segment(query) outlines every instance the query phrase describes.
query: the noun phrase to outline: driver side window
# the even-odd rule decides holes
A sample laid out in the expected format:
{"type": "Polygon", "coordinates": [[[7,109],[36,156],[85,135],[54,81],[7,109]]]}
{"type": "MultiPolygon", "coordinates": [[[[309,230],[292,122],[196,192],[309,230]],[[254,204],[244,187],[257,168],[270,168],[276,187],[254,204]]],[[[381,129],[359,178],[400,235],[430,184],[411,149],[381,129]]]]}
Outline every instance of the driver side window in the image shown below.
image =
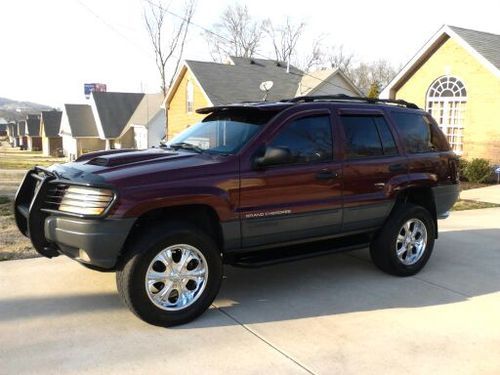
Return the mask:
{"type": "Polygon", "coordinates": [[[319,115],[300,118],[293,121],[284,127],[271,142],[269,146],[286,149],[290,150],[291,160],[288,164],[298,164],[313,163],[331,160],[333,155],[332,134],[330,119],[329,115],[319,115]]]}

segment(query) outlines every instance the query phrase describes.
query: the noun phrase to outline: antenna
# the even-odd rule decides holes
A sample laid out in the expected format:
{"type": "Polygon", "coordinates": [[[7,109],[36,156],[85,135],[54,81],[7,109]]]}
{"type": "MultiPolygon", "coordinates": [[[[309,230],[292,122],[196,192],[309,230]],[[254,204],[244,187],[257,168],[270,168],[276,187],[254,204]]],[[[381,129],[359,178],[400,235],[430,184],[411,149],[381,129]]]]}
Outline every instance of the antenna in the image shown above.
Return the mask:
{"type": "Polygon", "coordinates": [[[269,92],[273,86],[273,81],[265,81],[261,83],[259,87],[261,91],[265,92],[265,94],[263,100],[264,101],[266,101],[269,92]]]}

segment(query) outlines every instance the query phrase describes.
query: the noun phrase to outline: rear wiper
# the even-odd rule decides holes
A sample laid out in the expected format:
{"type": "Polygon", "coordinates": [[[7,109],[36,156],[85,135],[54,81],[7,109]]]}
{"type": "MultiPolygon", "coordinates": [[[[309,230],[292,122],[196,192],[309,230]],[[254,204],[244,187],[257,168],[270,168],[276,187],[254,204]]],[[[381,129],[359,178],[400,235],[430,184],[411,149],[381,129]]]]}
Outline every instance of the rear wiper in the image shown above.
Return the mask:
{"type": "Polygon", "coordinates": [[[203,153],[204,151],[203,149],[197,146],[190,143],[184,142],[180,142],[178,143],[170,144],[169,147],[175,150],[180,149],[182,149],[192,151],[199,153],[203,153]]]}

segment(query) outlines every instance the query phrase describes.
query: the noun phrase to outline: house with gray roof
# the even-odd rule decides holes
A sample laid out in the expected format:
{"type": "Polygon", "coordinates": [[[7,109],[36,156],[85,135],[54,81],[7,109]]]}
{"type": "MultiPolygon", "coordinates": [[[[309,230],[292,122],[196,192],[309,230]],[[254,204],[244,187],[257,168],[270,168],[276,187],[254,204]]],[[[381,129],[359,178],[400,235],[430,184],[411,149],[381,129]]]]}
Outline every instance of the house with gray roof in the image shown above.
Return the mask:
{"type": "Polygon", "coordinates": [[[41,111],[40,130],[40,135],[42,139],[42,151],[45,156],[52,156],[56,157],[61,155],[63,153],[63,149],[62,138],[59,134],[61,125],[62,111],[53,110],[49,111],[41,111]]]}
{"type": "Polygon", "coordinates": [[[168,137],[170,138],[191,125],[201,120],[203,116],[196,114],[195,110],[201,107],[228,104],[240,102],[273,101],[294,97],[300,95],[324,95],[345,94],[353,96],[361,96],[360,91],[347,77],[338,70],[323,70],[307,73],[295,67],[279,61],[253,58],[230,57],[226,63],[221,63],[186,60],[183,64],[165,98],[164,106],[168,112],[168,137]],[[262,82],[272,82],[272,86],[265,92],[261,91],[260,86],[262,82]]]}
{"type": "Polygon", "coordinates": [[[8,121],[5,118],[1,117],[0,118],[0,136],[6,136],[7,134],[8,121]]]}
{"type": "Polygon", "coordinates": [[[430,113],[441,128],[454,152],[466,159],[481,158],[488,159],[493,164],[500,164],[500,124],[497,111],[500,106],[500,35],[484,31],[473,30],[449,25],[444,25],[424,44],[381,93],[381,98],[402,99],[413,102],[430,113]]]}
{"type": "Polygon", "coordinates": [[[18,139],[17,143],[19,148],[20,147],[23,151],[27,149],[27,143],[26,126],[26,122],[25,120],[21,120],[17,122],[17,129],[18,139]]]}
{"type": "Polygon", "coordinates": [[[119,138],[121,143],[122,147],[127,147],[139,149],[144,149],[152,147],[158,147],[161,141],[165,136],[165,128],[166,118],[165,111],[160,107],[164,98],[162,93],[156,94],[145,94],[123,130],[119,138]]]}
{"type": "Polygon", "coordinates": [[[64,155],[70,160],[74,160],[84,153],[101,150],[105,149],[105,141],[99,137],[99,135],[91,106],[87,104],[65,104],[64,107],[59,134],[62,138],[62,143],[64,155]]]}
{"type": "Polygon", "coordinates": [[[143,93],[104,92],[97,92],[93,91],[91,95],[91,109],[94,117],[99,138],[105,141],[105,149],[122,148],[131,147],[131,144],[126,142],[126,139],[121,139],[123,132],[144,96],[143,93]]]}
{"type": "Polygon", "coordinates": [[[19,146],[18,141],[19,143],[18,130],[17,123],[13,122],[11,122],[7,124],[7,132],[8,140],[9,144],[13,147],[17,147],[19,146]]]}
{"type": "Polygon", "coordinates": [[[32,151],[42,151],[42,140],[40,136],[40,115],[36,114],[29,114],[26,118],[26,126],[27,146],[27,150],[32,151]]]}

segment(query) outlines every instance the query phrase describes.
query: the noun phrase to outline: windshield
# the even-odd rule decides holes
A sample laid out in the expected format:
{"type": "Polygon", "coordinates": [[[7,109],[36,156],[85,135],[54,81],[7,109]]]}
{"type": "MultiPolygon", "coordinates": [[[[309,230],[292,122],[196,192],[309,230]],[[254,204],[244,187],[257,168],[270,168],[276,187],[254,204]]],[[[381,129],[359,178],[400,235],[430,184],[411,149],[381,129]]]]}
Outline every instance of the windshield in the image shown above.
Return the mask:
{"type": "Polygon", "coordinates": [[[228,111],[213,113],[208,116],[201,122],[191,126],[176,136],[166,144],[173,149],[180,148],[198,152],[210,152],[224,154],[230,154],[235,153],[240,149],[255,135],[262,129],[263,125],[267,123],[275,113],[258,111],[228,111]]]}

